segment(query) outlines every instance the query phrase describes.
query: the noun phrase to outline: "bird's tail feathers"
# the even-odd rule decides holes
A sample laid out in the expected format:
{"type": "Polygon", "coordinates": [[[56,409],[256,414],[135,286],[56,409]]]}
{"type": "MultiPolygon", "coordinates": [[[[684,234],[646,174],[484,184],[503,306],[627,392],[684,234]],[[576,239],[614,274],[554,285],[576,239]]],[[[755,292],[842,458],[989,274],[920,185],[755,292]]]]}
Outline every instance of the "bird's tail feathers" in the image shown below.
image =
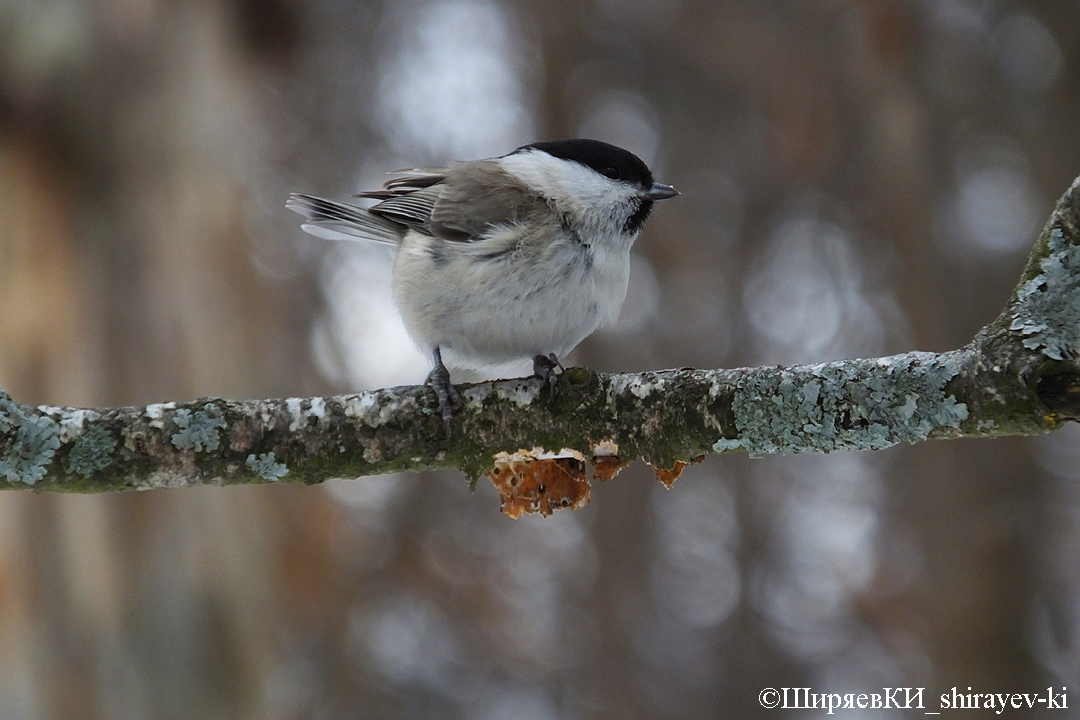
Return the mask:
{"type": "Polygon", "coordinates": [[[400,225],[368,213],[364,208],[336,201],[299,193],[291,193],[285,207],[303,216],[307,220],[300,226],[304,231],[317,237],[335,240],[365,240],[396,245],[400,243],[402,235],[400,225]]]}

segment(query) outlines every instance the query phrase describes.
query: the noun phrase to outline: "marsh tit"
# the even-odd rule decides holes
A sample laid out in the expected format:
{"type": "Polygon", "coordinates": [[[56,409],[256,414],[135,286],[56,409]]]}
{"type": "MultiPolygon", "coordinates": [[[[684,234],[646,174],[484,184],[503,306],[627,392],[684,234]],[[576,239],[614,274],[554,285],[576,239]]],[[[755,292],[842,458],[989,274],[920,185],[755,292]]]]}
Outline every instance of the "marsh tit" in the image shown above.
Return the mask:
{"type": "Polygon", "coordinates": [[[615,322],[626,295],[630,270],[630,250],[655,202],[679,195],[672,186],[656,182],[646,164],[633,153],[599,140],[574,139],[528,144],[502,157],[394,172],[381,190],[357,193],[356,197],[379,201],[367,208],[303,194],[291,194],[286,207],[305,217],[302,229],[322,238],[375,241],[397,247],[393,270],[393,296],[408,332],[418,346],[433,357],[434,367],[427,379],[436,394],[446,426],[462,399],[451,383],[447,366],[490,372],[531,357],[535,372],[553,392],[559,360],[601,325],[615,322]]]}

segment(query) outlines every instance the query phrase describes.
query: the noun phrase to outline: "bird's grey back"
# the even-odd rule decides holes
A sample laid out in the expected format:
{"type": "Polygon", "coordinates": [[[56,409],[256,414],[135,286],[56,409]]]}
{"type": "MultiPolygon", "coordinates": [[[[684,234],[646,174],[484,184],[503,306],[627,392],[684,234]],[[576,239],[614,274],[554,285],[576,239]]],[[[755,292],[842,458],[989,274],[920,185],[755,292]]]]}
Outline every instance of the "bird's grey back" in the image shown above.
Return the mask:
{"type": "Polygon", "coordinates": [[[365,239],[387,243],[399,243],[407,229],[413,229],[430,236],[453,242],[471,242],[481,237],[493,227],[523,222],[533,213],[547,208],[546,200],[519,180],[503,170],[496,160],[453,164],[446,168],[429,168],[401,170],[379,190],[356,193],[356,197],[379,200],[374,206],[365,208],[309,195],[293,193],[286,206],[309,220],[302,226],[305,231],[318,236],[349,239],[365,239]]]}
{"type": "Polygon", "coordinates": [[[544,200],[517,179],[505,172],[495,160],[454,164],[441,170],[403,171],[403,175],[386,183],[383,190],[359,195],[382,200],[369,209],[371,213],[401,223],[425,233],[448,241],[471,242],[482,236],[492,227],[520,222],[544,200]]]}

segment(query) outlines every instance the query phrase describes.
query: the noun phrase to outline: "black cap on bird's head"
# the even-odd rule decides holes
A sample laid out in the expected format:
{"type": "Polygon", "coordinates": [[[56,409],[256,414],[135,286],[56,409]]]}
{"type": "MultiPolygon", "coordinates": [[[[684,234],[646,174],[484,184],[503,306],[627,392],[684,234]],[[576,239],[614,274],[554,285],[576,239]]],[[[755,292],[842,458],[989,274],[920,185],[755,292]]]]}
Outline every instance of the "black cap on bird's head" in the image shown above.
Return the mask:
{"type": "Polygon", "coordinates": [[[605,142],[589,139],[569,139],[533,143],[520,148],[515,152],[533,149],[541,150],[554,157],[580,163],[609,178],[648,188],[653,185],[653,176],[647,165],[632,152],[605,142]]]}
{"type": "Polygon", "coordinates": [[[518,148],[514,153],[532,150],[539,150],[557,158],[579,163],[612,180],[624,182],[640,189],[641,205],[627,223],[627,230],[637,231],[648,217],[653,202],[674,197],[680,193],[670,185],[654,182],[651,170],[637,155],[623,148],[598,140],[577,138],[564,140],[537,142],[518,148]]]}

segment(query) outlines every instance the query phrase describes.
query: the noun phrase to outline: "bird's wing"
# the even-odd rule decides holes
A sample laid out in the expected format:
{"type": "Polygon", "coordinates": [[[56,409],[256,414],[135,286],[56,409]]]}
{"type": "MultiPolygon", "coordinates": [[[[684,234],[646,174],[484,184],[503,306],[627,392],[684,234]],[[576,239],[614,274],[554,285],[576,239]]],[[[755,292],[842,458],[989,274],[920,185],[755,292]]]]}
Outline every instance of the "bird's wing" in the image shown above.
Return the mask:
{"type": "Polygon", "coordinates": [[[354,196],[367,199],[375,199],[381,201],[368,209],[372,214],[432,235],[429,228],[432,211],[442,191],[438,184],[447,180],[447,168],[415,168],[394,171],[389,174],[399,176],[387,181],[380,190],[359,192],[354,196]]]}
{"type": "Polygon", "coordinates": [[[368,210],[373,214],[408,226],[433,236],[452,241],[471,242],[483,236],[491,227],[521,221],[538,198],[522,183],[506,173],[495,162],[474,162],[436,169],[418,169],[401,171],[401,176],[388,181],[382,190],[359,194],[358,196],[382,200],[368,210]]]}
{"type": "Polygon", "coordinates": [[[434,234],[430,227],[433,210],[442,192],[440,184],[427,188],[415,189],[399,194],[389,191],[378,191],[360,194],[361,197],[384,197],[384,192],[390,195],[368,209],[372,214],[415,229],[430,235],[434,234]]]}
{"type": "Polygon", "coordinates": [[[343,239],[352,240],[361,239],[396,245],[401,241],[402,231],[400,226],[387,220],[370,214],[366,209],[345,203],[304,194],[292,193],[285,206],[303,216],[307,221],[301,226],[303,230],[318,237],[337,240],[343,239]]]}

